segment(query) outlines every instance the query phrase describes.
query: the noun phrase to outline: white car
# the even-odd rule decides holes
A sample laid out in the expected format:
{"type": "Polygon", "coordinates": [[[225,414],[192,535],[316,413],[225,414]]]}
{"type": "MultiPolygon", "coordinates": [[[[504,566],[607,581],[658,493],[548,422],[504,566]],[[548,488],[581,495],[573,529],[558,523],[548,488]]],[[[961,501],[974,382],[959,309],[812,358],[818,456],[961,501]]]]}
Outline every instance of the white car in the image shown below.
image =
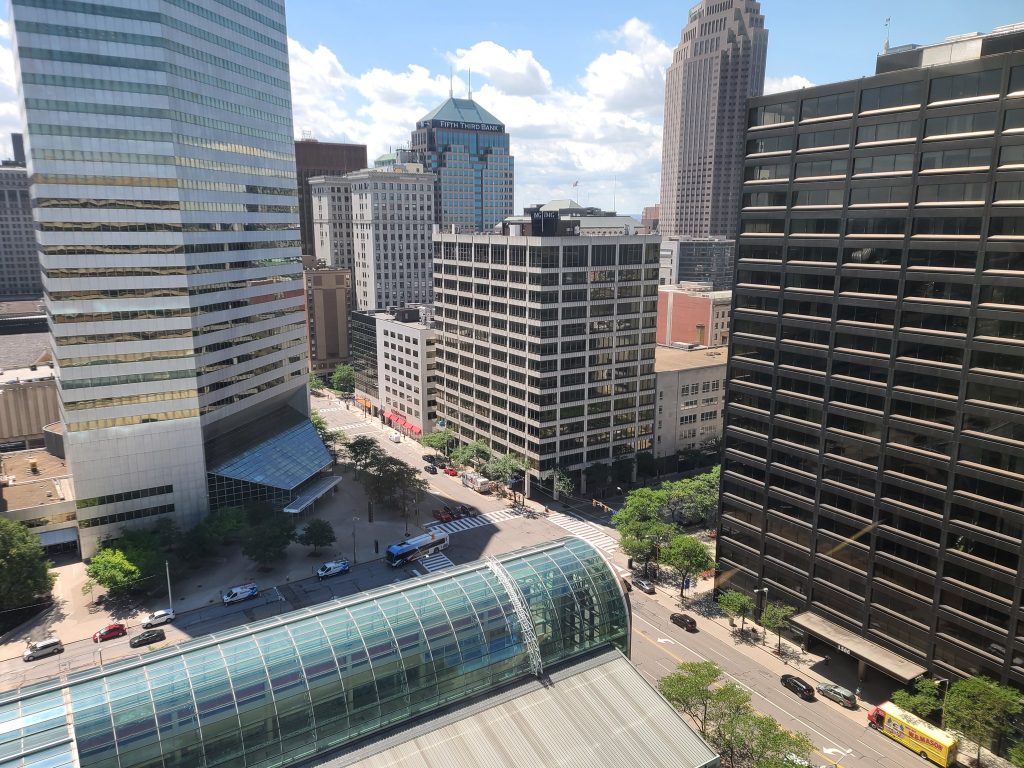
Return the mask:
{"type": "Polygon", "coordinates": [[[392,432],[389,436],[389,441],[396,443],[401,443],[401,435],[397,432],[392,432]]]}
{"type": "Polygon", "coordinates": [[[161,609],[147,616],[142,623],[142,627],[147,629],[156,626],[174,621],[175,617],[174,611],[170,609],[161,609]]]}

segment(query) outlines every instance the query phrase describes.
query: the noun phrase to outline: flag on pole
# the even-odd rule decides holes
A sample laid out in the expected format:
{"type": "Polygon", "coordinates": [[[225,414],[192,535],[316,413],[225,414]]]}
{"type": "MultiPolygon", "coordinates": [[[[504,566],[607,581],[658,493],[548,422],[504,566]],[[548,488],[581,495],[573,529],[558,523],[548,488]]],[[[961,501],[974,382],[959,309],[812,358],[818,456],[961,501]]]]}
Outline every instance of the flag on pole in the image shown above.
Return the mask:
{"type": "Polygon", "coordinates": [[[572,187],[574,188],[578,187],[579,181],[577,180],[573,183],[572,187]]]}

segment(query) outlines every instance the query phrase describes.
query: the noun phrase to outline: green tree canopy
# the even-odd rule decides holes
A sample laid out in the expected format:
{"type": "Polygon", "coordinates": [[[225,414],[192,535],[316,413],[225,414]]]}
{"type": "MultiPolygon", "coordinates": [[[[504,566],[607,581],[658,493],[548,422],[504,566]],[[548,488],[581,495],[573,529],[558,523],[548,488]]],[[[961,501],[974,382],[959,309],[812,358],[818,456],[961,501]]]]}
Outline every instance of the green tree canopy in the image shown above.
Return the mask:
{"type": "Polygon", "coordinates": [[[489,461],[492,455],[492,451],[487,444],[480,440],[475,440],[467,444],[462,445],[452,450],[450,456],[453,463],[459,465],[481,462],[485,463],[489,461]]]}
{"type": "Polygon", "coordinates": [[[276,513],[251,524],[243,531],[241,545],[242,553],[262,569],[267,569],[274,563],[284,559],[287,547],[295,538],[295,531],[291,520],[283,513],[276,513]]]}
{"type": "Polygon", "coordinates": [[[753,609],[754,605],[754,601],[752,597],[735,590],[728,590],[719,595],[718,599],[718,603],[721,609],[731,618],[741,617],[741,633],[745,626],[745,619],[753,609]]]}
{"type": "Polygon", "coordinates": [[[930,718],[942,708],[942,695],[938,684],[933,678],[921,677],[915,681],[913,691],[902,689],[894,691],[891,698],[892,702],[901,708],[925,719],[930,718]]]}
{"type": "MultiPolygon", "coordinates": [[[[493,456],[483,468],[483,473],[489,478],[505,486],[515,478],[524,474],[526,470],[525,460],[517,454],[508,453],[500,455],[493,456]]],[[[514,504],[518,502],[518,493],[513,489],[512,494],[514,504]]]]}
{"type": "Polygon", "coordinates": [[[977,744],[976,763],[981,765],[981,749],[990,747],[996,737],[1008,731],[1012,724],[1012,717],[1022,711],[1021,693],[1011,687],[1001,685],[988,677],[980,676],[957,681],[948,688],[945,704],[945,727],[960,734],[966,739],[977,744]]]}
{"type": "Polygon", "coordinates": [[[371,467],[367,476],[367,491],[374,500],[384,503],[392,503],[398,508],[406,524],[406,534],[409,534],[409,520],[416,507],[429,490],[429,485],[416,469],[396,457],[386,455],[371,467]]]}
{"type": "Polygon", "coordinates": [[[297,541],[304,546],[309,546],[313,548],[313,555],[318,554],[321,549],[329,546],[335,542],[337,538],[333,528],[327,520],[316,518],[309,521],[298,536],[297,541]]]}
{"type": "Polygon", "coordinates": [[[90,580],[106,588],[111,595],[122,596],[133,590],[136,586],[141,576],[139,568],[129,560],[124,552],[115,548],[101,548],[91,559],[89,564],[86,568],[86,573],[90,580]]]}
{"type": "Polygon", "coordinates": [[[779,768],[794,765],[791,755],[805,762],[815,746],[804,734],[789,732],[770,716],[759,714],[749,707],[730,718],[720,721],[710,741],[720,752],[723,768],[779,768]]]}
{"type": "Polygon", "coordinates": [[[324,388],[324,383],[320,376],[316,373],[310,373],[309,378],[309,388],[311,392],[320,393],[324,388]]]}
{"type": "Polygon", "coordinates": [[[781,602],[772,602],[765,605],[760,618],[760,623],[765,629],[776,633],[778,638],[778,650],[781,656],[781,633],[789,627],[789,618],[796,612],[794,607],[781,602]]]}
{"type": "Polygon", "coordinates": [[[668,542],[675,533],[675,527],[661,521],[660,513],[665,493],[649,488],[639,488],[629,494],[624,504],[612,517],[611,521],[621,534],[620,544],[628,556],[643,560],[645,574],[649,562],[657,557],[659,547],[668,542]]]}
{"type": "Polygon", "coordinates": [[[559,468],[555,468],[552,473],[551,479],[553,491],[560,496],[571,496],[575,490],[575,484],[570,476],[559,468]]]}
{"type": "Polygon", "coordinates": [[[367,435],[362,435],[351,439],[342,449],[343,456],[348,464],[355,469],[357,473],[363,473],[381,460],[387,455],[376,439],[367,435]]]}
{"type": "Polygon", "coordinates": [[[0,610],[9,610],[30,605],[36,602],[38,597],[49,594],[56,577],[49,569],[52,564],[46,558],[37,536],[24,524],[0,517],[0,610]]]}
{"type": "Polygon", "coordinates": [[[698,661],[679,663],[676,672],[660,679],[658,685],[660,692],[673,706],[691,718],[704,738],[708,737],[708,729],[711,724],[709,716],[714,696],[712,687],[718,680],[723,670],[711,661],[698,661]]]}
{"type": "Polygon", "coordinates": [[[330,378],[332,388],[344,393],[353,393],[355,389],[355,373],[353,367],[348,364],[338,364],[332,373],[330,378]]]}
{"type": "Polygon", "coordinates": [[[640,477],[655,477],[658,473],[658,463],[652,452],[648,451],[643,451],[636,454],[637,472],[640,477]]]}
{"type": "Polygon", "coordinates": [[[340,432],[330,429],[324,418],[317,411],[311,411],[310,419],[322,441],[329,449],[339,440],[340,432]]]}
{"type": "Polygon", "coordinates": [[[458,438],[451,429],[446,428],[423,435],[420,442],[426,447],[432,449],[437,452],[447,454],[450,447],[458,438]]]}
{"type": "Polygon", "coordinates": [[[706,522],[714,518],[719,501],[720,467],[715,467],[712,471],[690,478],[663,483],[661,488],[666,494],[664,508],[666,513],[673,521],[680,520],[686,523],[706,522]]]}
{"type": "Polygon", "coordinates": [[[680,577],[680,595],[684,594],[685,578],[697,578],[700,573],[715,568],[715,563],[704,543],[691,536],[683,534],[679,534],[672,537],[662,549],[660,555],[660,562],[671,567],[676,570],[680,577]]]}

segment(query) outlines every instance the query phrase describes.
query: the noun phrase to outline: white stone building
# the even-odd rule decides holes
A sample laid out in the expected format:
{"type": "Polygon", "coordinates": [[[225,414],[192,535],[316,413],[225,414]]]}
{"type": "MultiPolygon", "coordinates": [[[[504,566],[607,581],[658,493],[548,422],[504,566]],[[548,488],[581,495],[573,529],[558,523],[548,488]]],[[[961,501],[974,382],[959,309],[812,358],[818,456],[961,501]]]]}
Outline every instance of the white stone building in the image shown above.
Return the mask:
{"type": "Polygon", "coordinates": [[[654,454],[656,458],[672,456],[683,450],[698,448],[709,440],[722,437],[727,356],[727,347],[704,348],[689,350],[658,346],[655,357],[657,400],[654,454]]]}
{"type": "Polygon", "coordinates": [[[408,307],[395,310],[392,314],[376,314],[379,403],[385,421],[403,432],[417,437],[432,431],[436,416],[435,384],[436,362],[436,332],[431,321],[422,319],[420,307],[408,307]]]}

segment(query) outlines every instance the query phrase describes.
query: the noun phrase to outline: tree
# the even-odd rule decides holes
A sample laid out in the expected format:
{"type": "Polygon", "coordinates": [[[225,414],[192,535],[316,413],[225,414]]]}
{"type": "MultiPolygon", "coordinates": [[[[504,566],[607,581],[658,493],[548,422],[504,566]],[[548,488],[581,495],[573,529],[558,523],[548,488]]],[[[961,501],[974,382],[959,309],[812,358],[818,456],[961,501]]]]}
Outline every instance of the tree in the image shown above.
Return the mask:
{"type": "Polygon", "coordinates": [[[485,463],[489,461],[492,455],[492,451],[487,444],[480,440],[475,440],[467,444],[460,446],[451,451],[451,459],[454,464],[461,465],[466,465],[471,463],[480,462],[485,463]]]}
{"type": "Polygon", "coordinates": [[[1002,685],[984,676],[979,676],[957,681],[950,686],[946,695],[944,726],[977,745],[976,763],[981,766],[981,751],[983,747],[989,747],[995,738],[1011,729],[1011,718],[1022,711],[1021,693],[1010,687],[1002,685]]]}
{"type": "Polygon", "coordinates": [[[658,687],[663,696],[676,708],[692,719],[703,737],[708,738],[709,712],[713,699],[712,687],[721,675],[721,670],[715,663],[708,661],[697,661],[678,664],[677,671],[659,680],[658,687]]]}
{"type": "Polygon", "coordinates": [[[575,490],[575,485],[571,477],[559,468],[554,468],[551,478],[553,491],[556,498],[559,496],[571,496],[575,490]]]}
{"type": "Polygon", "coordinates": [[[1019,741],[1009,748],[1006,757],[1014,768],[1024,768],[1024,741],[1019,741]]]}
{"type": "Polygon", "coordinates": [[[324,418],[317,411],[311,411],[310,420],[314,426],[319,436],[326,446],[331,449],[334,443],[339,440],[340,432],[330,429],[324,418]]]}
{"type": "Polygon", "coordinates": [[[741,618],[741,632],[744,631],[746,617],[754,607],[754,601],[752,597],[735,590],[729,590],[722,593],[718,598],[718,603],[721,609],[732,619],[739,617],[741,618]]]}
{"type": "Polygon", "coordinates": [[[699,576],[702,572],[713,569],[716,565],[706,546],[694,537],[689,535],[680,534],[672,537],[662,549],[660,555],[660,562],[673,568],[680,575],[680,596],[684,595],[686,579],[699,576]]]}
{"type": "Polygon", "coordinates": [[[686,523],[704,522],[713,519],[719,500],[720,468],[716,467],[711,472],[677,481],[663,483],[661,488],[666,494],[665,509],[673,521],[680,519],[686,523]]]}
{"type": "Polygon", "coordinates": [[[329,546],[335,542],[337,538],[332,526],[325,520],[316,518],[309,521],[298,536],[297,541],[304,546],[311,546],[313,549],[312,555],[317,555],[322,548],[329,546]]]}
{"type": "Polygon", "coordinates": [[[629,557],[642,559],[646,576],[649,561],[656,559],[659,547],[670,540],[676,531],[674,527],[661,521],[660,513],[664,497],[663,492],[648,488],[641,488],[631,492],[622,507],[612,517],[611,521],[621,534],[620,544],[629,557]]]}
{"type": "Polygon", "coordinates": [[[436,452],[447,455],[450,445],[458,439],[452,430],[445,428],[428,434],[423,436],[420,441],[425,447],[433,449],[436,452]]]}
{"type": "Polygon", "coordinates": [[[761,625],[767,630],[775,632],[778,638],[778,652],[780,656],[782,652],[781,643],[782,640],[781,633],[790,626],[788,620],[795,612],[795,607],[781,602],[772,602],[765,605],[760,618],[761,625]]]}
{"type": "Polygon", "coordinates": [[[406,535],[409,535],[409,516],[428,491],[429,487],[418,471],[404,461],[390,455],[386,455],[372,467],[367,477],[367,492],[374,500],[384,503],[391,503],[398,507],[406,524],[406,535]]]}
{"type": "Polygon", "coordinates": [[[36,602],[36,598],[50,593],[56,577],[49,569],[52,564],[46,558],[37,536],[24,524],[0,517],[0,611],[5,611],[29,605],[36,602]]]}
{"type": "Polygon", "coordinates": [[[318,394],[323,390],[325,386],[323,381],[317,373],[310,373],[309,378],[309,387],[310,391],[318,394]]]}
{"type": "Polygon", "coordinates": [[[266,569],[275,562],[284,558],[286,548],[296,538],[292,521],[283,513],[277,512],[272,516],[267,517],[254,524],[250,524],[243,532],[241,545],[242,553],[262,569],[266,569]]]}
{"type": "Polygon", "coordinates": [[[804,761],[815,747],[810,739],[801,733],[789,732],[770,716],[758,714],[748,705],[743,711],[730,718],[721,721],[710,740],[720,753],[723,768],[777,768],[795,764],[790,755],[804,761]]]}
{"type": "Polygon", "coordinates": [[[903,689],[894,691],[891,698],[894,704],[922,718],[928,719],[941,709],[942,703],[942,696],[938,683],[931,678],[921,677],[914,682],[914,692],[903,689]]]}
{"type": "Polygon", "coordinates": [[[101,548],[92,558],[86,569],[86,573],[89,579],[101,586],[106,588],[111,595],[122,596],[130,592],[136,585],[141,575],[139,568],[127,558],[124,552],[115,548],[101,548]]]}
{"type": "MultiPolygon", "coordinates": [[[[523,459],[517,454],[508,453],[492,457],[483,468],[484,474],[489,478],[507,486],[515,479],[520,477],[525,473],[526,465],[523,459]]],[[[517,494],[513,487],[512,495],[513,504],[517,503],[517,494]]]]}
{"type": "Polygon", "coordinates": [[[372,466],[376,464],[387,455],[374,437],[363,435],[354,438],[347,445],[343,446],[343,453],[349,463],[358,473],[365,472],[372,466]]]}
{"type": "Polygon", "coordinates": [[[343,393],[353,393],[355,389],[355,373],[353,367],[348,364],[338,364],[332,373],[330,379],[332,388],[343,393]]]}

